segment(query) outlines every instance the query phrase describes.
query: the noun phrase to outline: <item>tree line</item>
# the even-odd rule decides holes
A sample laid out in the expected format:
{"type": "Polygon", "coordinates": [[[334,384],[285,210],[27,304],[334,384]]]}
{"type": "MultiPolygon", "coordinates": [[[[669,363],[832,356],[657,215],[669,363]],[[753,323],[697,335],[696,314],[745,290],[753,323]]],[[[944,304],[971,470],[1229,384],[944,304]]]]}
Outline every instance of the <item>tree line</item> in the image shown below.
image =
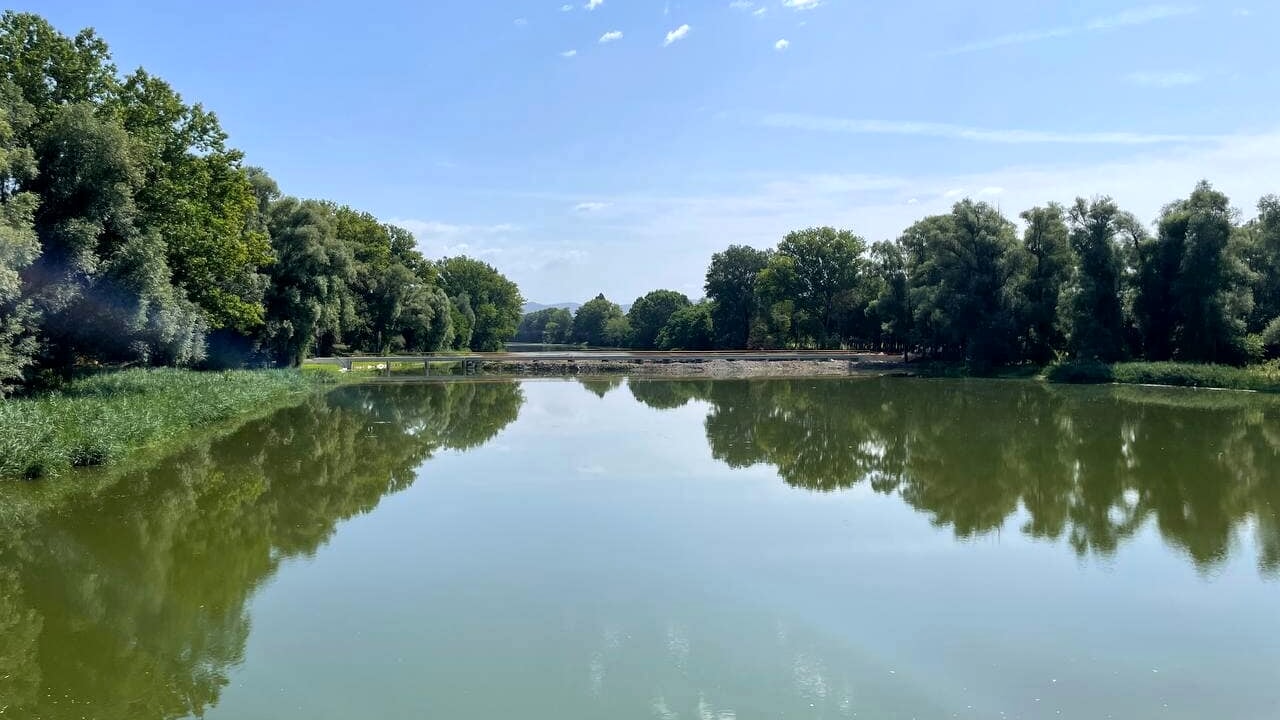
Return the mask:
{"type": "Polygon", "coordinates": [[[1069,206],[1053,203],[1021,212],[1021,228],[988,203],[962,200],[949,213],[927,217],[910,226],[896,240],[869,244],[851,231],[821,226],[790,233],[772,250],[733,245],[713,256],[705,277],[706,299],[696,303],[674,290],[657,290],[637,299],[627,314],[601,294],[571,316],[566,310],[547,310],[524,317],[519,335],[528,341],[581,343],[651,349],[862,348],[964,361],[976,367],[1067,358],[1108,362],[1131,358],[1241,364],[1280,355],[1280,197],[1262,197],[1256,217],[1243,223],[1225,195],[1203,181],[1187,197],[1165,205],[1152,231],[1109,198],[1079,199],[1069,206]]]}
{"type": "Polygon", "coordinates": [[[495,350],[515,333],[523,300],[516,286],[487,264],[461,256],[432,262],[416,249],[412,234],[340,203],[285,197],[264,170],[246,166],[212,112],[186,101],[167,83],[142,68],[124,76],[117,71],[106,43],[88,28],[69,38],[35,14],[5,12],[0,18],[0,388],[66,374],[82,364],[220,365],[268,363],[297,364],[310,353],[456,349],[495,350]]]}

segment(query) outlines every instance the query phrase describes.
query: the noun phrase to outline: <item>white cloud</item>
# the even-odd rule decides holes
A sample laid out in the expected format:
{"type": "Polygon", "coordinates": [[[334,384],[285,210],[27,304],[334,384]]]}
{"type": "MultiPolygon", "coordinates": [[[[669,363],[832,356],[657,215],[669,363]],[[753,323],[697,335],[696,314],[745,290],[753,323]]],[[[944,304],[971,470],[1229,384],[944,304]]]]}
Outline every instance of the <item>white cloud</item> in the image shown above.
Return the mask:
{"type": "MultiPolygon", "coordinates": [[[[548,229],[544,237],[523,230],[519,241],[499,244],[510,250],[495,263],[531,297],[552,300],[588,298],[603,290],[610,297],[630,299],[654,287],[698,287],[711,254],[723,249],[724,238],[761,248],[774,246],[791,229],[821,225],[849,228],[872,241],[897,237],[910,224],[928,215],[947,212],[956,200],[981,188],[1006,188],[996,199],[1010,220],[1021,210],[1053,201],[1068,203],[1075,198],[1106,194],[1144,221],[1153,221],[1166,203],[1187,195],[1201,178],[1208,178],[1241,208],[1251,209],[1261,195],[1276,191],[1275,168],[1280,166],[1280,129],[1263,133],[1221,136],[1200,145],[1119,147],[1104,160],[1079,160],[1067,153],[1058,161],[1028,165],[988,164],[979,156],[964,173],[924,171],[906,176],[852,175],[755,175],[753,181],[735,173],[725,178],[734,189],[723,189],[718,178],[692,180],[691,190],[681,195],[655,194],[639,179],[636,192],[601,196],[592,191],[584,194],[514,193],[524,201],[540,197],[554,208],[570,208],[583,197],[610,204],[608,211],[587,221],[548,229]],[[960,189],[959,195],[943,197],[951,189],[960,189]],[[530,255],[516,258],[522,248],[530,255]]],[[[479,248],[481,240],[469,236],[466,241],[479,248]]]]}
{"type": "Polygon", "coordinates": [[[919,203],[919,199],[914,197],[911,197],[906,201],[908,205],[915,205],[919,203]]]}
{"type": "Polygon", "coordinates": [[[574,211],[580,213],[591,213],[600,211],[609,207],[609,203],[599,202],[582,202],[574,206],[574,211]]]}
{"type": "Polygon", "coordinates": [[[599,39],[599,43],[604,44],[616,41],[622,39],[624,35],[622,31],[615,30],[604,33],[599,39]]]}
{"type": "Polygon", "coordinates": [[[684,39],[689,33],[691,28],[688,24],[684,24],[679,27],[667,33],[665,39],[664,46],[669,46],[675,42],[684,39]]]}
{"type": "Polygon", "coordinates": [[[559,53],[561,57],[567,58],[571,58],[575,57],[578,53],[577,49],[572,49],[559,53]]]}
{"type": "Polygon", "coordinates": [[[1021,31],[963,45],[943,51],[941,55],[954,55],[1071,36],[1082,33],[1107,31],[1125,27],[1144,25],[1161,20],[1187,15],[1196,11],[1195,7],[1184,5],[1166,5],[1162,4],[1145,6],[1129,9],[1114,15],[1098,17],[1082,25],[1057,27],[1038,30],[1021,31]]]}
{"type": "Polygon", "coordinates": [[[764,15],[768,12],[766,7],[760,7],[752,12],[752,15],[759,17],[764,15]]]}
{"type": "Polygon", "coordinates": [[[518,26],[524,26],[528,24],[528,20],[525,18],[518,18],[514,20],[514,24],[518,26]]]}
{"type": "Polygon", "coordinates": [[[942,123],[853,119],[785,113],[767,115],[761,120],[765,126],[785,129],[863,134],[879,134],[932,137],[1006,144],[1060,144],[1141,145],[1183,143],[1202,143],[1214,140],[1214,136],[1200,136],[1181,134],[1163,134],[1128,132],[1070,132],[977,128],[942,123]]]}
{"type": "Polygon", "coordinates": [[[956,188],[945,191],[941,196],[945,199],[954,199],[965,195],[966,191],[962,188],[956,188]]]}
{"type": "MultiPolygon", "coordinates": [[[[478,241],[487,243],[520,231],[518,226],[507,223],[488,225],[453,224],[439,221],[408,218],[392,218],[387,223],[409,230],[416,239],[418,247],[428,254],[440,254],[446,256],[467,253],[475,255],[481,254],[473,246],[478,241]]],[[[492,249],[485,253],[492,254],[492,249]]]]}
{"type": "Polygon", "coordinates": [[[822,4],[822,0],[783,0],[783,6],[797,10],[807,10],[815,8],[822,4]]]}
{"type": "Polygon", "coordinates": [[[1185,72],[1157,72],[1142,71],[1131,73],[1125,76],[1125,80],[1132,84],[1149,87],[1166,88],[1197,84],[1203,80],[1203,76],[1197,73],[1185,72]]]}
{"type": "Polygon", "coordinates": [[[729,8],[740,10],[750,10],[755,7],[755,3],[751,0],[732,0],[729,4],[729,8]]]}
{"type": "Polygon", "coordinates": [[[587,10],[593,10],[600,6],[604,3],[604,0],[589,0],[583,7],[587,10]]]}
{"type": "Polygon", "coordinates": [[[563,4],[560,9],[561,12],[570,12],[574,10],[574,6],[570,4],[563,4]]]}
{"type": "Polygon", "coordinates": [[[785,39],[779,39],[774,45],[775,50],[782,51],[786,50],[790,46],[790,42],[785,39]]]}
{"type": "Polygon", "coordinates": [[[1006,190],[1002,187],[996,186],[988,186],[979,190],[977,194],[980,196],[994,196],[1003,194],[1006,190]]]}

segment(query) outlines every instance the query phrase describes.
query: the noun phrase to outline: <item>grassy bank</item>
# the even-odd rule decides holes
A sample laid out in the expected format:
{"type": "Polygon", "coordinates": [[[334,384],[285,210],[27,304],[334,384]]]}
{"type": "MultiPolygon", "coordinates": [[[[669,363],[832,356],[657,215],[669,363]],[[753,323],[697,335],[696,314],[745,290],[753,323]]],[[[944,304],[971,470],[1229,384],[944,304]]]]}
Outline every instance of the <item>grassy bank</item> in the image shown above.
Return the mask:
{"type": "Polygon", "coordinates": [[[284,370],[205,372],[169,369],[123,371],[79,379],[60,391],[34,397],[0,401],[0,479],[56,477],[74,468],[113,463],[140,449],[178,441],[203,428],[280,405],[329,381],[325,376],[284,370]]]}
{"type": "Polygon", "coordinates": [[[1219,365],[1167,362],[1135,362],[1111,364],[1095,363],[1063,363],[1047,367],[1043,375],[1051,382],[1080,384],[1099,383],[1141,384],[1204,388],[1215,388],[1280,393],[1280,362],[1273,361],[1264,365],[1237,367],[1219,365]]]}

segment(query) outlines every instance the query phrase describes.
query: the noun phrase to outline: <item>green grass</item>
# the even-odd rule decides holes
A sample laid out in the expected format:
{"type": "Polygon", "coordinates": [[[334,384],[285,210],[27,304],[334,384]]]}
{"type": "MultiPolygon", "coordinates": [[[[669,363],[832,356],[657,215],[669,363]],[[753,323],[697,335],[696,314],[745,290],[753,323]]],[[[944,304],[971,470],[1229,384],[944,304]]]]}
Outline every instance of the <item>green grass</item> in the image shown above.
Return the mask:
{"type": "Polygon", "coordinates": [[[179,441],[205,428],[282,404],[329,381],[327,374],[281,370],[206,372],[170,369],[151,369],[108,373],[77,380],[62,390],[32,397],[0,401],[0,479],[58,477],[73,468],[111,464],[141,449],[179,441]]]}
{"type": "Polygon", "coordinates": [[[1045,376],[1050,382],[1079,384],[1096,383],[1144,384],[1205,388],[1214,388],[1268,392],[1280,392],[1280,362],[1274,361],[1266,364],[1246,367],[1172,362],[1133,362],[1112,364],[1094,363],[1062,363],[1046,368],[1045,376]]]}

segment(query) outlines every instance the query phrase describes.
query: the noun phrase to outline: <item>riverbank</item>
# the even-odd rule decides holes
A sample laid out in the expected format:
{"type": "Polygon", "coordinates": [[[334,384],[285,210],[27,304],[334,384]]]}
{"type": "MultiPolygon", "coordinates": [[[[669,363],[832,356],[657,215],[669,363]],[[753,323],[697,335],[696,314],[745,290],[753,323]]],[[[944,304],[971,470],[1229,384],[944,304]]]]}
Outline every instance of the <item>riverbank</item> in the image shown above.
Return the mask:
{"type": "MultiPolygon", "coordinates": [[[[905,376],[943,378],[975,377],[1039,381],[1060,384],[1118,384],[1240,390],[1280,393],[1280,361],[1240,368],[1217,365],[1167,362],[1087,363],[1061,363],[1045,366],[1028,364],[1005,366],[977,373],[962,362],[904,361],[899,354],[860,353],[839,359],[768,359],[611,357],[543,358],[532,355],[517,360],[487,361],[480,355],[464,369],[460,363],[432,363],[430,375],[437,379],[470,375],[506,377],[572,377],[617,376],[724,379],[742,378],[858,376],[905,376]]],[[[421,362],[391,362],[388,374],[386,365],[356,362],[349,374],[332,365],[307,366],[311,370],[347,380],[371,379],[387,374],[393,377],[423,377],[421,362]]]]}
{"type": "Polygon", "coordinates": [[[1109,364],[1097,363],[1065,363],[1046,367],[1041,374],[1049,382],[1068,384],[1107,384],[1152,385],[1209,389],[1240,390],[1280,394],[1280,360],[1264,364],[1244,367],[1170,362],[1133,362],[1109,364]]]}
{"type": "Polygon", "coordinates": [[[695,360],[543,360],[534,358],[519,362],[480,362],[478,368],[481,373],[538,377],[612,375],[627,375],[641,377],[700,377],[712,379],[825,376],[876,375],[904,373],[910,368],[897,355],[865,354],[838,360],[740,360],[718,359],[695,360]]]}
{"type": "Polygon", "coordinates": [[[170,369],[138,369],[98,375],[75,381],[62,390],[29,398],[8,399],[0,404],[0,480],[49,478],[62,475],[74,468],[113,464],[139,451],[183,440],[202,429],[277,407],[333,381],[331,376],[285,370],[206,372],[170,369]]]}

